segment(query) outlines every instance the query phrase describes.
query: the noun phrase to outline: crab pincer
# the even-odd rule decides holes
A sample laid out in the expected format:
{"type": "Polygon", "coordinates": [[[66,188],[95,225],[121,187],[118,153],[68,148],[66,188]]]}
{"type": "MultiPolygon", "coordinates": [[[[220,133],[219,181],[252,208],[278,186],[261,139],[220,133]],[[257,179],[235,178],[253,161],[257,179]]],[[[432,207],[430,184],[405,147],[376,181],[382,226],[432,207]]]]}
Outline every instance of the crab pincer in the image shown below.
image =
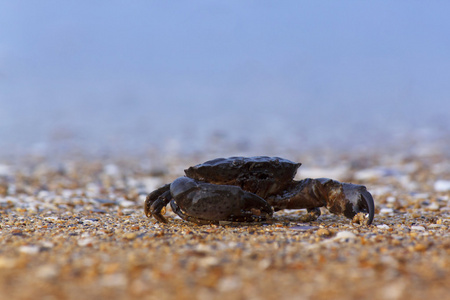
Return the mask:
{"type": "Polygon", "coordinates": [[[362,185],[358,185],[350,183],[341,183],[335,180],[325,178],[321,178],[317,180],[322,183],[327,193],[327,209],[332,213],[340,215],[343,215],[348,218],[353,219],[357,214],[361,213],[368,214],[366,222],[367,226],[371,224],[373,220],[375,211],[374,201],[372,195],[368,192],[366,187],[362,185]]]}

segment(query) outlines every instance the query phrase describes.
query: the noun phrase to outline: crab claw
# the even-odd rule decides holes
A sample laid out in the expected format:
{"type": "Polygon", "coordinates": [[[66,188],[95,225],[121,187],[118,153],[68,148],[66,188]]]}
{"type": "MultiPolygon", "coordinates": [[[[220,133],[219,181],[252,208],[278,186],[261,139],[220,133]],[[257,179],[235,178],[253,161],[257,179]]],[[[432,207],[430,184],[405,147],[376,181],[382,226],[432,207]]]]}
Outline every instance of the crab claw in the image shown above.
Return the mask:
{"type": "Polygon", "coordinates": [[[366,187],[362,185],[358,185],[347,183],[342,183],[345,196],[352,205],[347,205],[349,210],[344,211],[344,215],[349,218],[354,216],[356,214],[361,212],[369,214],[366,224],[369,225],[372,223],[374,216],[374,201],[372,195],[367,191],[366,187]]]}
{"type": "Polygon", "coordinates": [[[367,190],[365,186],[348,183],[343,183],[327,178],[320,178],[319,180],[324,186],[328,195],[327,207],[330,212],[343,215],[348,218],[352,219],[359,213],[368,213],[368,218],[365,224],[370,225],[373,221],[375,209],[373,197],[367,190]]]}

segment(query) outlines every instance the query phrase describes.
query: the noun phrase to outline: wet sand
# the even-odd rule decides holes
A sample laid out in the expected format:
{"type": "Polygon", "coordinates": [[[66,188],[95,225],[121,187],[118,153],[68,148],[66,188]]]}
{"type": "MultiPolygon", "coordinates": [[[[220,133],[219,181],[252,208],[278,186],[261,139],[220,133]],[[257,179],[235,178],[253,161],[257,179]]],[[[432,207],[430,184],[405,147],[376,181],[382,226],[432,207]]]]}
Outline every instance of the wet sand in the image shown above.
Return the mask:
{"type": "Polygon", "coordinates": [[[366,185],[376,200],[376,213],[373,226],[359,226],[342,217],[329,214],[325,208],[317,221],[303,224],[299,220],[304,210],[276,212],[273,224],[260,224],[248,226],[216,225],[198,226],[184,221],[167,209],[168,224],[162,224],[143,216],[145,194],[181,175],[184,168],[206,160],[201,157],[181,158],[177,157],[101,159],[73,158],[60,161],[39,157],[29,157],[13,161],[3,160],[0,165],[0,299],[294,299],[446,299],[450,297],[450,154],[441,149],[423,153],[411,153],[407,155],[388,153],[345,155],[324,160],[318,153],[305,154],[296,160],[303,162],[298,178],[324,173],[335,179],[366,185]]]}

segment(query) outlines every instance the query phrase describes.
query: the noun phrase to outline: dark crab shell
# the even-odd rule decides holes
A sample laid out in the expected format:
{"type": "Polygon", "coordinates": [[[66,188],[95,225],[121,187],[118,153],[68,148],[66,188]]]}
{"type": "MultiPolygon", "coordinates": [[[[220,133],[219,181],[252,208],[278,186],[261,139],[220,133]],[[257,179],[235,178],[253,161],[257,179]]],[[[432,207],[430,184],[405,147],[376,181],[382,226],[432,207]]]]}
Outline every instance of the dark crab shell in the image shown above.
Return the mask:
{"type": "Polygon", "coordinates": [[[301,165],[301,163],[295,163],[289,160],[277,157],[259,156],[254,157],[240,157],[218,158],[189,168],[185,170],[186,176],[193,179],[213,184],[228,185],[235,185],[240,187],[245,190],[264,198],[278,193],[287,187],[292,181],[296,174],[297,170],[301,165]]]}
{"type": "Polygon", "coordinates": [[[271,207],[265,200],[254,194],[243,190],[237,186],[219,185],[201,182],[187,177],[180,177],[173,182],[170,187],[171,194],[176,201],[171,201],[171,206],[174,212],[187,218],[195,219],[196,221],[201,223],[205,222],[209,223],[226,220],[242,222],[249,222],[259,219],[263,220],[273,215],[273,211],[271,207]]]}

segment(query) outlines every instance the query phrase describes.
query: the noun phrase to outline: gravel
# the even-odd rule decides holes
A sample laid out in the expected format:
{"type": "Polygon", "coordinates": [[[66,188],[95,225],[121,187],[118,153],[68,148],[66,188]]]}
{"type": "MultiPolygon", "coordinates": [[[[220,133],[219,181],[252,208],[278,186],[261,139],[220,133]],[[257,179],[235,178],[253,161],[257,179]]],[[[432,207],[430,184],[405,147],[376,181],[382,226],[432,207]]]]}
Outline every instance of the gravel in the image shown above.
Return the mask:
{"type": "MultiPolygon", "coordinates": [[[[231,224],[198,226],[184,221],[167,209],[168,224],[160,224],[142,214],[145,194],[182,174],[183,168],[204,161],[199,157],[168,157],[157,162],[164,173],[141,166],[139,158],[101,159],[74,157],[56,162],[54,158],[26,157],[20,160],[0,160],[0,299],[285,299],[448,299],[450,289],[450,193],[449,189],[450,169],[440,167],[449,160],[449,153],[442,150],[424,154],[358,153],[332,156],[326,159],[330,170],[339,170],[340,179],[366,185],[374,196],[377,212],[372,226],[360,226],[342,217],[329,214],[325,208],[317,221],[303,224],[299,221],[305,210],[277,211],[274,223],[238,226],[231,224]]],[[[307,153],[297,159],[309,165],[310,170],[328,170],[319,154],[307,153]]],[[[303,176],[300,168],[298,178],[303,176]]]]}

